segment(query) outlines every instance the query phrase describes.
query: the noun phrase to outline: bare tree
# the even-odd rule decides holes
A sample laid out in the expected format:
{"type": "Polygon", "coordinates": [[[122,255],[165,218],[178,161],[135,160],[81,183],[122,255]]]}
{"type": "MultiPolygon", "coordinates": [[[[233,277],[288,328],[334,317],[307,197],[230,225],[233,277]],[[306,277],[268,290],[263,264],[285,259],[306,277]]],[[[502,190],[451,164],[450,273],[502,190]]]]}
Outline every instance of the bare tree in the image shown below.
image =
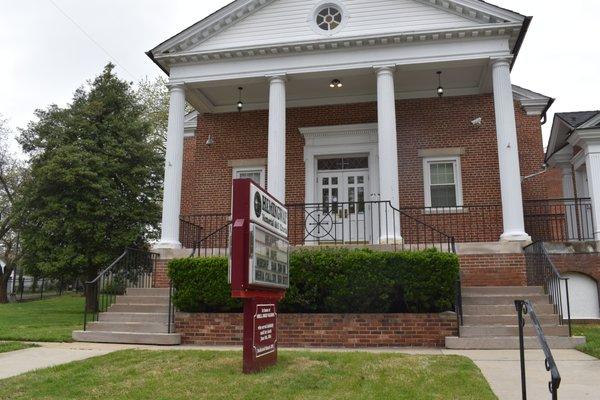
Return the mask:
{"type": "Polygon", "coordinates": [[[25,175],[25,169],[21,162],[10,152],[8,143],[9,137],[9,132],[6,125],[6,121],[0,118],[0,258],[5,264],[0,275],[0,303],[8,303],[8,288],[13,271],[16,271],[18,265],[21,258],[21,252],[19,242],[19,236],[17,226],[17,219],[15,215],[15,204],[18,194],[18,189],[22,182],[25,175]]]}

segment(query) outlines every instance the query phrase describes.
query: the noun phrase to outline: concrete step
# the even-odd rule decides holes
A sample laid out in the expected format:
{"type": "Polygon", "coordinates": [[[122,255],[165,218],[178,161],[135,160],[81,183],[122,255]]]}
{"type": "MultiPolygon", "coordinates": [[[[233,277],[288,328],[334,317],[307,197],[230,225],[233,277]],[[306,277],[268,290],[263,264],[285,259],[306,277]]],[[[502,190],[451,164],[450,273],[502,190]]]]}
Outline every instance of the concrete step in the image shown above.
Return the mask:
{"type": "MultiPolygon", "coordinates": [[[[518,336],[518,325],[492,326],[487,325],[475,326],[469,326],[465,325],[460,327],[460,337],[493,337],[514,336],[518,336]]],[[[568,336],[569,333],[568,326],[548,325],[542,326],[545,336],[558,336],[563,337],[568,336]]],[[[526,324],[524,331],[525,336],[535,336],[536,334],[535,328],[530,324],[526,324]]]]}
{"type": "MultiPolygon", "coordinates": [[[[489,316],[498,315],[515,315],[515,319],[517,314],[515,306],[507,304],[508,305],[463,305],[463,315],[491,315],[489,316]]],[[[550,304],[534,305],[535,310],[537,314],[554,314],[554,306],[550,304]]]]}
{"type": "Polygon", "coordinates": [[[508,295],[512,296],[517,295],[517,296],[530,295],[540,295],[544,294],[543,288],[536,286],[517,286],[495,287],[490,286],[488,287],[463,287],[461,291],[463,296],[474,295],[508,295]]]}
{"type": "Polygon", "coordinates": [[[168,313],[152,313],[130,312],[118,312],[108,311],[110,312],[100,313],[98,318],[99,322],[137,322],[158,323],[162,323],[168,320],[168,313]]]}
{"type": "Polygon", "coordinates": [[[146,304],[167,305],[168,307],[169,301],[169,296],[131,296],[127,295],[125,296],[116,296],[116,304],[146,304]]]}
{"type": "Polygon", "coordinates": [[[108,312],[126,312],[149,313],[168,313],[169,308],[167,304],[163,305],[151,304],[114,304],[109,307],[108,312]]]}
{"type": "MultiPolygon", "coordinates": [[[[517,320],[516,312],[512,315],[463,315],[463,321],[465,325],[510,325],[515,324],[517,320]]],[[[559,323],[559,319],[557,315],[551,314],[546,314],[542,315],[538,314],[538,318],[541,324],[553,325],[557,325],[559,323]]]]}
{"type": "MultiPolygon", "coordinates": [[[[519,349],[519,340],[518,336],[507,336],[503,337],[479,337],[475,338],[455,337],[446,337],[445,344],[447,349],[478,350],[500,350],[519,349]]],[[[562,337],[548,336],[546,338],[550,348],[553,350],[558,349],[572,349],[580,345],[585,344],[586,340],[585,337],[562,337]]],[[[536,337],[529,336],[524,338],[525,349],[540,349],[539,343],[536,337]]]]}
{"type": "Polygon", "coordinates": [[[127,296],[169,296],[169,288],[128,288],[126,292],[127,296]]]}
{"type": "MultiPolygon", "coordinates": [[[[124,332],[151,333],[168,333],[168,326],[165,319],[165,323],[160,323],[152,322],[154,323],[142,322],[94,322],[87,324],[87,331],[124,332]]],[[[174,324],[171,324],[171,332],[174,332],[174,324]]]]}
{"type": "Polygon", "coordinates": [[[173,333],[169,334],[165,333],[145,333],[123,332],[91,331],[73,331],[72,336],[75,341],[86,342],[112,343],[131,344],[167,345],[179,345],[181,342],[181,335],[177,333],[173,333]]]}
{"type": "Polygon", "coordinates": [[[466,305],[514,305],[514,301],[518,299],[523,299],[530,300],[535,306],[537,305],[550,304],[550,300],[549,296],[543,295],[530,295],[526,297],[521,297],[497,295],[470,295],[466,297],[464,295],[462,299],[463,306],[466,305]]]}

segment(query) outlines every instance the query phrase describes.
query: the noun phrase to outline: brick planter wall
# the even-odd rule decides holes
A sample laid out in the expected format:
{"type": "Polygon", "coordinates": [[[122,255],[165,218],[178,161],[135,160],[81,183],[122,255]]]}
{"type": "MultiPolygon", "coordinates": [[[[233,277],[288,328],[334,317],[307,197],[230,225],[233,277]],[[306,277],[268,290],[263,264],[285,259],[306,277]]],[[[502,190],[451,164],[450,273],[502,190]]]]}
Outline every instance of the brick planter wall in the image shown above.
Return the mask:
{"type": "MultiPolygon", "coordinates": [[[[456,317],[451,312],[442,314],[279,314],[278,323],[279,345],[285,347],[337,347],[352,348],[416,346],[421,347],[444,347],[444,337],[457,335],[456,317]]],[[[236,314],[176,313],[176,332],[182,333],[182,344],[209,345],[242,345],[243,321],[242,314],[236,314]]]]}
{"type": "Polygon", "coordinates": [[[459,255],[461,275],[462,283],[463,287],[484,286],[527,286],[527,280],[525,262],[525,258],[523,254],[470,254],[468,255],[459,255]]]}
{"type": "Polygon", "coordinates": [[[166,260],[162,259],[155,262],[154,277],[154,288],[168,288],[170,285],[170,281],[167,274],[167,266],[170,260],[166,260]]]}

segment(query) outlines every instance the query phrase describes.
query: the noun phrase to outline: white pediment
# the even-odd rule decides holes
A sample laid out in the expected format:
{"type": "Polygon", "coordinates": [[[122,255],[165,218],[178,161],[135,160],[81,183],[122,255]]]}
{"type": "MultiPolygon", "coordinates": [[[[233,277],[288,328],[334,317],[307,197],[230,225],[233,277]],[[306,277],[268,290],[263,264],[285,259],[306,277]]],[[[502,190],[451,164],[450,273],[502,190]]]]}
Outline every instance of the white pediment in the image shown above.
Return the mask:
{"type": "MultiPolygon", "coordinates": [[[[478,0],[237,0],[215,13],[160,45],[152,51],[152,56],[164,56],[187,55],[194,61],[196,55],[241,49],[253,49],[274,46],[314,43],[318,47],[320,42],[361,38],[369,39],[388,35],[423,34],[481,27],[492,29],[507,24],[521,24],[525,18],[521,15],[478,0]],[[331,32],[324,32],[315,25],[315,12],[328,3],[337,7],[342,11],[344,19],[342,26],[331,32]]],[[[503,34],[497,29],[494,34],[503,34]]]]}

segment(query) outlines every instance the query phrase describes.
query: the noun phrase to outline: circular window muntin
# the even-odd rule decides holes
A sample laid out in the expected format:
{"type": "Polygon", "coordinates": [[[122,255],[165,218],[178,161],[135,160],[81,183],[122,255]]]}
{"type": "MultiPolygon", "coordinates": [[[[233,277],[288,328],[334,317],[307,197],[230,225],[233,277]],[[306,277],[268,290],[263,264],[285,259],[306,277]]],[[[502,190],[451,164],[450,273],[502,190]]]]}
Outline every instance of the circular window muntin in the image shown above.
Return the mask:
{"type": "Polygon", "coordinates": [[[348,13],[344,5],[340,2],[325,1],[319,3],[313,8],[313,12],[308,17],[308,21],[312,29],[318,34],[331,36],[339,32],[344,27],[348,20],[348,13]],[[328,20],[327,17],[331,17],[328,20]]]}

